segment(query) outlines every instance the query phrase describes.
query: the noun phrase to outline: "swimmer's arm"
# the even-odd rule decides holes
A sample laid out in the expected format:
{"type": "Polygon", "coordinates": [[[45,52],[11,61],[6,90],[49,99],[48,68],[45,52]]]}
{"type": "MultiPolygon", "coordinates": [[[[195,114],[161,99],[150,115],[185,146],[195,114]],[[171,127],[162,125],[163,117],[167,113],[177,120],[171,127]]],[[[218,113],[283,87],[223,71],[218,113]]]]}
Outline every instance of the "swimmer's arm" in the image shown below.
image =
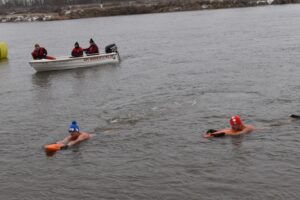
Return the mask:
{"type": "Polygon", "coordinates": [[[57,142],[59,144],[67,144],[70,140],[71,136],[68,136],[62,140],[57,142]]]}
{"type": "Polygon", "coordinates": [[[68,142],[67,145],[69,147],[73,146],[74,145],[90,138],[90,134],[86,133],[82,133],[76,140],[68,142]]]}
{"type": "Polygon", "coordinates": [[[75,141],[71,141],[65,146],[70,147],[80,142],[81,141],[76,140],[75,141]]]}
{"type": "Polygon", "coordinates": [[[246,128],[245,128],[241,131],[238,133],[236,134],[243,134],[252,132],[254,129],[254,127],[250,125],[247,125],[246,128]]]}
{"type": "Polygon", "coordinates": [[[219,130],[213,133],[214,134],[218,135],[219,134],[226,134],[231,131],[228,129],[222,129],[220,130],[219,130]]]}
{"type": "Polygon", "coordinates": [[[209,129],[204,135],[204,137],[221,137],[225,135],[225,134],[224,130],[221,130],[217,131],[213,129],[209,129]]]}

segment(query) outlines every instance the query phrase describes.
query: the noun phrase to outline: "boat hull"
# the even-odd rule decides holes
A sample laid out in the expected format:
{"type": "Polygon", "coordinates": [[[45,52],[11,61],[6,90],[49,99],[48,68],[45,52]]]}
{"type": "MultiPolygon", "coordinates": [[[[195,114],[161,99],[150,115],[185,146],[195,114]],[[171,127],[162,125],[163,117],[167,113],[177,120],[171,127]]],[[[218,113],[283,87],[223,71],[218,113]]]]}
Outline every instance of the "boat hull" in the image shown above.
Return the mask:
{"type": "Polygon", "coordinates": [[[109,64],[118,63],[120,62],[120,58],[118,53],[117,52],[113,52],[113,53],[104,54],[88,56],[72,58],[68,57],[60,57],[54,60],[44,59],[38,60],[34,60],[29,62],[30,66],[34,68],[37,72],[45,71],[64,70],[79,68],[86,67],[99,66],[105,64],[109,64]]]}

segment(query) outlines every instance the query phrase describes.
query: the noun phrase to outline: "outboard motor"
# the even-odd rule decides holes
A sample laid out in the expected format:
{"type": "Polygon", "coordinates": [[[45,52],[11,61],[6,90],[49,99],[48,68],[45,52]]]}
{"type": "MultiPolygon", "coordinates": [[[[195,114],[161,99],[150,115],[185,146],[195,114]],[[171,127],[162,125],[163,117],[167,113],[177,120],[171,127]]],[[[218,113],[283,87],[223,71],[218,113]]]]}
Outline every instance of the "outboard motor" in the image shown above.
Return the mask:
{"type": "Polygon", "coordinates": [[[116,44],[109,44],[111,45],[107,45],[105,48],[105,52],[107,53],[111,53],[114,52],[118,53],[118,50],[116,44]]]}

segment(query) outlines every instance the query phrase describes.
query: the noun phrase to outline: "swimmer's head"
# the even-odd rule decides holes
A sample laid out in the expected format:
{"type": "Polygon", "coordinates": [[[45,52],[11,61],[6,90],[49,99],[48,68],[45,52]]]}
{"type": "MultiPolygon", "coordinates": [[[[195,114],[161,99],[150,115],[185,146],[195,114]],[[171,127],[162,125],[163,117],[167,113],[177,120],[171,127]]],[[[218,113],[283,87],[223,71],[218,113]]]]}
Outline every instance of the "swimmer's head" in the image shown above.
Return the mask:
{"type": "Polygon", "coordinates": [[[238,115],[234,115],[236,116],[231,117],[230,122],[231,128],[235,130],[239,130],[243,127],[243,123],[239,116],[238,115]]]}
{"type": "Polygon", "coordinates": [[[78,126],[76,121],[72,121],[72,122],[69,128],[69,133],[72,133],[70,134],[74,133],[78,133],[79,131],[79,126],[78,126]]]}

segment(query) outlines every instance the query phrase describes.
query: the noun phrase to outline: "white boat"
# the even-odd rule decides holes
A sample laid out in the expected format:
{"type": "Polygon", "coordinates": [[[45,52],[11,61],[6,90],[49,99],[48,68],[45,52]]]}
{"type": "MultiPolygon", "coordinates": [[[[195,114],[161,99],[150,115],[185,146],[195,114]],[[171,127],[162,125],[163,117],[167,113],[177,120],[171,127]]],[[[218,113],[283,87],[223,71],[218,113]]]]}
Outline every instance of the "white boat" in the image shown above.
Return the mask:
{"type": "Polygon", "coordinates": [[[34,68],[37,72],[45,71],[62,70],[63,70],[86,67],[99,66],[105,64],[111,64],[120,62],[120,57],[116,47],[115,45],[115,49],[111,50],[106,50],[106,52],[110,52],[109,53],[79,57],[67,57],[69,56],[58,57],[54,60],[47,59],[33,60],[29,62],[30,66],[34,68]]]}

